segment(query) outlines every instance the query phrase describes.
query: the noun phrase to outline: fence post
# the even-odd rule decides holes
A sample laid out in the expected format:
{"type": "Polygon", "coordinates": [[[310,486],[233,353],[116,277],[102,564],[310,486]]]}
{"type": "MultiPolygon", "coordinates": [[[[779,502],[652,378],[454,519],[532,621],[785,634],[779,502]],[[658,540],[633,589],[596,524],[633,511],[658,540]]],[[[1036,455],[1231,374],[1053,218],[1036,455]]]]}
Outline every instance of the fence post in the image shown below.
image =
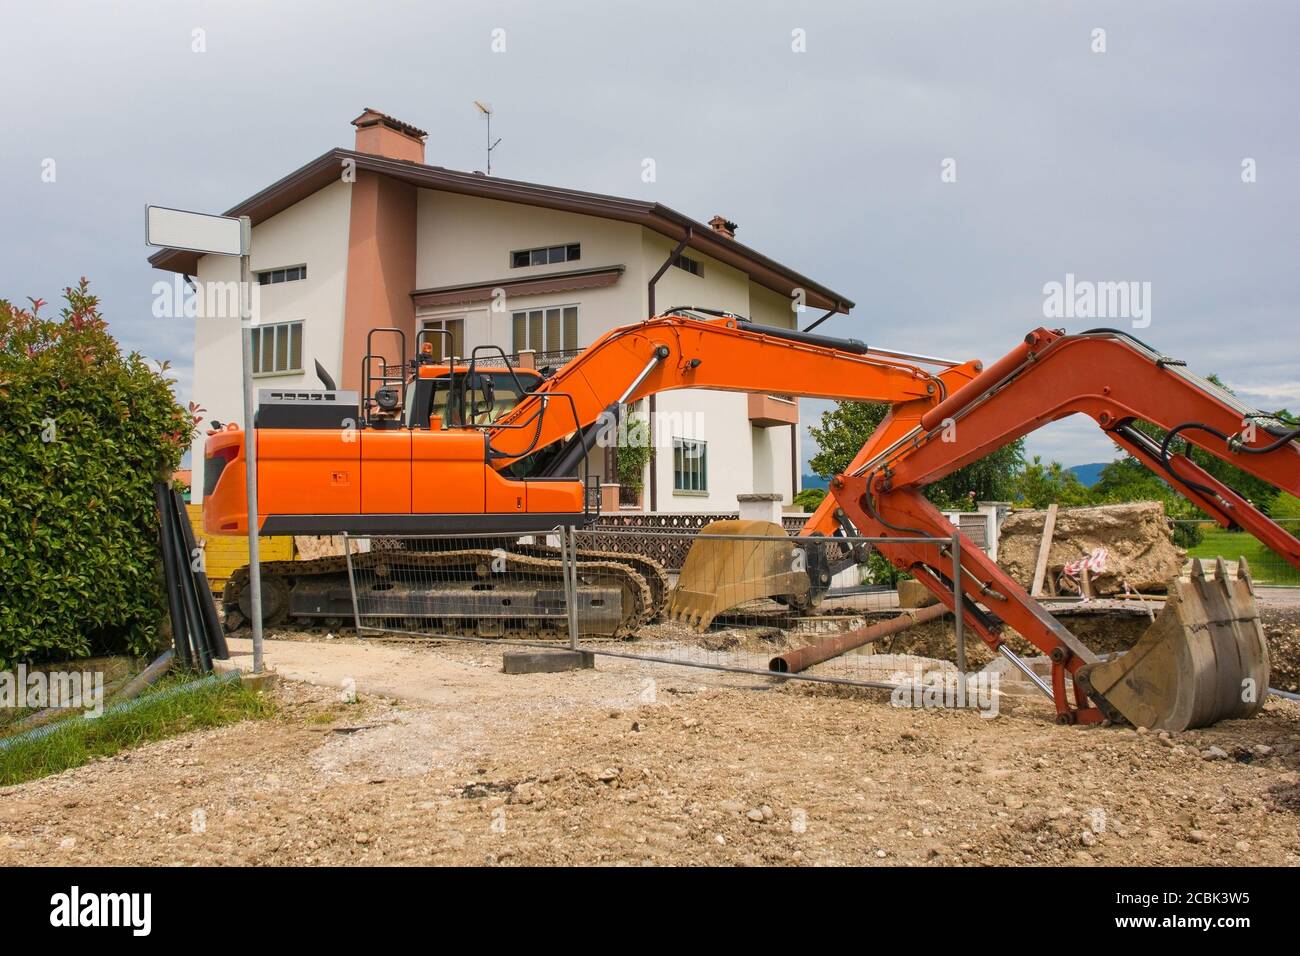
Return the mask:
{"type": "Polygon", "coordinates": [[[954,628],[956,652],[956,665],[960,674],[966,675],[966,651],[964,641],[964,603],[962,587],[961,536],[959,530],[952,535],[951,554],[953,570],[952,581],[954,600],[954,628]]]}
{"type": "Polygon", "coordinates": [[[578,646],[578,626],[577,615],[578,611],[577,590],[577,528],[571,525],[567,528],[567,532],[562,528],[562,545],[567,540],[567,548],[562,548],[562,560],[564,564],[564,574],[570,649],[576,650],[578,646]]]}
{"type": "Polygon", "coordinates": [[[349,586],[354,616],[354,627],[358,640],[362,637],[357,591],[352,560],[350,535],[344,531],[343,540],[349,582],[349,586]]]}

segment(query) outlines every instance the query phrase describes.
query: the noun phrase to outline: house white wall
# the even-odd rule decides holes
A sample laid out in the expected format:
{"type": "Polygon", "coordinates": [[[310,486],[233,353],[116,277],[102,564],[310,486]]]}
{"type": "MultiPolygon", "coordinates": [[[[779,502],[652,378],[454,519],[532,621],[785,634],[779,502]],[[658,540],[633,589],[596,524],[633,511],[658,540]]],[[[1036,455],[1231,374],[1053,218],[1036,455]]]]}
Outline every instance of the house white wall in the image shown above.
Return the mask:
{"type": "Polygon", "coordinates": [[[511,312],[521,309],[578,304],[578,344],[584,346],[611,327],[643,319],[640,291],[645,282],[636,276],[642,229],[635,225],[560,211],[431,190],[419,190],[418,201],[416,282],[420,289],[524,279],[582,269],[621,265],[629,270],[612,286],[546,296],[509,296],[500,312],[485,308],[419,310],[416,319],[454,317],[459,313],[467,313],[466,345],[497,343],[507,352],[512,352],[511,312]],[[582,248],[580,261],[516,268],[510,266],[510,253],[515,250],[580,242],[582,248]]]}
{"type": "MultiPolygon", "coordinates": [[[[737,495],[755,492],[778,492],[788,504],[798,488],[792,488],[789,427],[757,428],[749,424],[747,394],[693,389],[659,394],[656,412],[660,441],[653,465],[656,470],[659,511],[729,513],[737,509],[737,495]],[[708,494],[674,491],[672,437],[702,439],[707,442],[708,470],[708,494]]],[[[691,249],[684,254],[702,263],[703,276],[670,266],[656,285],[656,310],[692,306],[730,311],[770,326],[791,328],[793,315],[786,297],[753,283],[745,273],[691,249]]],[[[671,252],[674,243],[659,235],[643,229],[642,266],[645,284],[671,252]]]]}
{"type": "MultiPolygon", "coordinates": [[[[313,368],[316,359],[339,381],[346,277],[351,185],[340,181],[328,186],[254,227],[251,261],[253,272],[306,264],[306,279],[267,286],[253,285],[256,324],[303,321],[303,372],[257,376],[254,387],[320,387],[313,368]]],[[[195,359],[193,400],[207,410],[207,419],[243,424],[241,339],[238,315],[207,315],[202,308],[195,322],[195,359]]],[[[210,255],[199,258],[196,279],[201,290],[213,284],[239,281],[238,258],[210,255]]],[[[192,501],[202,501],[203,434],[193,442],[191,458],[195,474],[192,501]]]]}

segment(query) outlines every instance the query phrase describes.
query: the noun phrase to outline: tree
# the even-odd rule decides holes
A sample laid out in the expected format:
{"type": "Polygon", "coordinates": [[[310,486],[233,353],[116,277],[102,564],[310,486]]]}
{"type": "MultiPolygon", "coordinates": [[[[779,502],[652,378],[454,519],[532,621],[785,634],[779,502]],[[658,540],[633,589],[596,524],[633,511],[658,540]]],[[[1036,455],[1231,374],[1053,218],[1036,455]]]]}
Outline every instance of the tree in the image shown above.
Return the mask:
{"type": "MultiPolygon", "coordinates": [[[[809,462],[814,473],[829,477],[846,471],[852,460],[889,411],[889,404],[839,401],[834,408],[822,414],[820,425],[812,425],[809,431],[821,450],[809,462]]],[[[944,508],[968,507],[977,500],[1001,500],[1009,497],[1014,476],[1023,463],[1023,440],[1017,440],[960,469],[926,488],[925,493],[931,501],[944,508]]]]}
{"type": "MultiPolygon", "coordinates": [[[[1285,522],[1293,522],[1300,521],[1300,499],[1286,492],[1280,492],[1273,501],[1270,516],[1275,520],[1285,522]]],[[[1293,523],[1291,528],[1293,534],[1300,531],[1293,523]]]]}
{"type": "Polygon", "coordinates": [[[1099,504],[1154,500],[1163,502],[1166,515],[1175,521],[1174,540],[1180,546],[1189,548],[1199,544],[1203,536],[1199,523],[1208,517],[1160,477],[1135,458],[1128,456],[1105,465],[1092,491],[1093,499],[1099,504]]]}
{"type": "Polygon", "coordinates": [[[1009,498],[1017,506],[1031,508],[1044,508],[1053,503],[1066,507],[1090,504],[1093,496],[1073,472],[1054,461],[1044,466],[1039,456],[1035,456],[1012,479],[1009,498]]]}
{"type": "Polygon", "coordinates": [[[84,280],[65,291],[66,305],[58,319],[43,318],[39,299],[28,310],[0,299],[0,531],[0,669],[16,661],[64,660],[96,653],[150,654],[159,643],[165,605],[159,576],[158,521],[153,490],[155,482],[170,478],[193,434],[196,419],[175,401],[164,367],[153,367],[140,353],[121,354],[84,280]]]}
{"type": "Polygon", "coordinates": [[[792,502],[803,509],[806,513],[815,511],[828,493],[826,489],[818,488],[807,488],[795,495],[792,502]]]}

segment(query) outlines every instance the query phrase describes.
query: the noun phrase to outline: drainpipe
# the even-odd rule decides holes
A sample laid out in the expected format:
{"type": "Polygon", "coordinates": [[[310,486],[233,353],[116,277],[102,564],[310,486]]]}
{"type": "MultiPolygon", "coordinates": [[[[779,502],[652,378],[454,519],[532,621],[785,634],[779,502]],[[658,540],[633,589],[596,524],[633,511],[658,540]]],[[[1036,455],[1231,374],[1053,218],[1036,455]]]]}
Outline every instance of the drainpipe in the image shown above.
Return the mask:
{"type": "MultiPolygon", "coordinates": [[[[650,497],[649,512],[657,512],[657,450],[655,446],[655,433],[656,395],[652,393],[648,399],[648,427],[651,443],[651,453],[649,461],[649,489],[650,497]]],[[[673,249],[650,280],[647,287],[649,317],[654,317],[656,313],[655,287],[659,280],[687,245],[693,234],[692,228],[687,226],[683,237],[673,249]]]]}
{"type": "Polygon", "coordinates": [[[799,492],[799,473],[800,463],[799,458],[798,435],[799,422],[791,425],[791,440],[790,444],[791,450],[791,506],[793,507],[795,497],[799,492]]]}

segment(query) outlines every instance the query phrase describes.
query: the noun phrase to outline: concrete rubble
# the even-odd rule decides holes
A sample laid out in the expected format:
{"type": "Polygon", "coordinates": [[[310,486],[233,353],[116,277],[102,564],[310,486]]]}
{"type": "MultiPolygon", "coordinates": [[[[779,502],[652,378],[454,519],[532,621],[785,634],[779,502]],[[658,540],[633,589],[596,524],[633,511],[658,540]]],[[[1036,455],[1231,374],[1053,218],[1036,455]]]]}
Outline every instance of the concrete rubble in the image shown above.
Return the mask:
{"type": "MultiPolygon", "coordinates": [[[[1093,561],[1089,572],[1093,595],[1123,594],[1126,582],[1131,591],[1164,593],[1169,580],[1180,575],[1186,553],[1172,542],[1172,528],[1161,502],[1154,501],[1059,509],[1047,564],[1047,582],[1059,582],[1066,567],[1105,550],[1100,561],[1093,561]]],[[[1047,511],[1027,510],[1010,513],[1001,527],[998,552],[999,564],[1027,590],[1032,586],[1047,511]]],[[[1066,584],[1058,593],[1078,593],[1077,585],[1066,584]]],[[[1045,593],[1052,593],[1052,583],[1045,585],[1045,593]]]]}

